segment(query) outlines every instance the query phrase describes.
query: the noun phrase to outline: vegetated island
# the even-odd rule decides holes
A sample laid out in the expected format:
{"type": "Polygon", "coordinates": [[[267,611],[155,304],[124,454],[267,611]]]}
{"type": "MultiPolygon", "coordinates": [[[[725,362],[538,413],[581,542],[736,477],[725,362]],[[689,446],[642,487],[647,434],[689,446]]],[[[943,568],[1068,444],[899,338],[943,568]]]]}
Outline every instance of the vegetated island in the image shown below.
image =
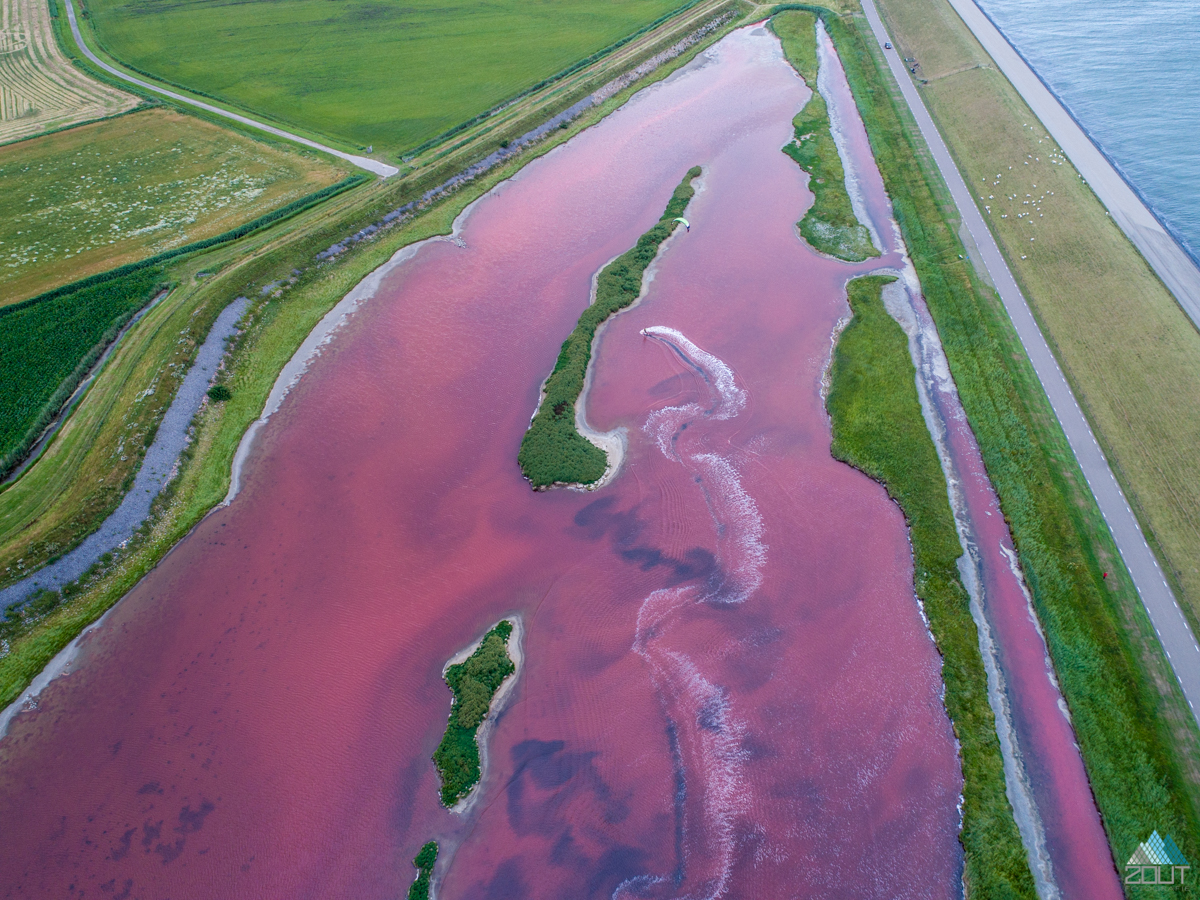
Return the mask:
{"type": "Polygon", "coordinates": [[[964,780],[961,841],[965,852],[964,880],[968,897],[1036,897],[1026,853],[1007,798],[1002,756],[993,713],[987,699],[987,678],[966,590],[958,575],[957,562],[962,553],[949,504],[945,477],[921,410],[906,334],[884,309],[881,289],[894,278],[874,276],[853,280],[847,289],[853,317],[838,340],[832,360],[827,404],[833,431],[832,455],[881,483],[903,511],[909,527],[914,558],[914,584],[942,658],[945,703],[959,742],[964,780]]]}
{"type": "Polygon", "coordinates": [[[771,19],[771,28],[780,39],[786,58],[812,91],[811,98],[793,120],[794,138],[782,150],[811,176],[809,186],[815,201],[798,225],[801,236],[817,251],[845,260],[857,262],[881,255],[873,244],[869,231],[856,217],[846,188],[844,168],[832,135],[827,105],[817,88],[819,65],[816,31],[816,17],[813,13],[793,10],[779,13],[771,19]]]}
{"type": "Polygon", "coordinates": [[[445,734],[433,756],[441,779],[441,801],[450,809],[468,796],[481,779],[481,757],[477,732],[490,712],[493,701],[505,680],[518,669],[508,651],[508,641],[514,630],[513,622],[505,618],[486,633],[477,648],[461,663],[447,665],[443,676],[453,695],[452,706],[445,734]]]}
{"type": "Polygon", "coordinates": [[[544,489],[557,484],[590,485],[600,480],[608,469],[608,457],[604,451],[579,433],[576,423],[576,403],[584,387],[596,331],[609,317],[633,304],[641,294],[643,273],[656,256],[661,245],[679,224],[673,220],[682,216],[695,193],[692,182],[702,171],[698,165],[689,170],[675,190],[658,223],[640,237],[634,247],[608,264],[597,277],[594,302],[583,312],[575,328],[563,343],[556,364],[545,385],[541,402],[522,441],[518,461],[525,476],[535,489],[544,489]]]}
{"type": "Polygon", "coordinates": [[[408,890],[407,900],[429,900],[431,889],[432,871],[438,855],[439,847],[436,841],[430,841],[424,844],[413,861],[413,865],[418,869],[418,874],[408,890]]]}

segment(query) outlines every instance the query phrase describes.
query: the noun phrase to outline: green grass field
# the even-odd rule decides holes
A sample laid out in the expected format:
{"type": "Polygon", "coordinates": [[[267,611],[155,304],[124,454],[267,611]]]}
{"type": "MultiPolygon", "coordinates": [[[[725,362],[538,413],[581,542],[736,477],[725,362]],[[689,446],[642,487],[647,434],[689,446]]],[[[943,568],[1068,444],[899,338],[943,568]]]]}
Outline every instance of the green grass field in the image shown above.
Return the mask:
{"type": "Polygon", "coordinates": [[[150,266],[120,278],[28,306],[0,309],[0,382],[5,386],[0,398],[0,475],[4,475],[27,449],[58,408],[66,401],[105,347],[132,316],[151,299],[158,287],[163,271],[150,266]]]}
{"type": "Polygon", "coordinates": [[[58,286],[222,232],[339,180],[346,172],[318,157],[290,152],[244,137],[196,118],[164,109],[142,111],[62,132],[0,147],[0,209],[0,306],[17,302],[58,286]]]}
{"type": "Polygon", "coordinates": [[[557,484],[593,484],[602,478],[608,466],[605,452],[583,437],[576,428],[575,405],[584,387],[596,330],[611,316],[634,303],[640,295],[644,271],[655,258],[661,245],[679,225],[674,219],[683,215],[695,192],[691,182],[702,173],[698,166],[689,170],[675,190],[658,223],[640,237],[634,247],[607,265],[597,277],[595,301],[584,310],[575,328],[563,343],[554,368],[544,388],[544,397],[522,441],[517,460],[535,490],[557,484]]]}
{"type": "Polygon", "coordinates": [[[948,501],[946,480],[920,407],[907,337],[882,306],[881,291],[890,278],[871,277],[852,281],[847,291],[853,318],[838,340],[832,362],[827,406],[833,431],[832,454],[882,483],[903,511],[910,530],[914,559],[914,588],[921,599],[941,656],[946,708],[954,724],[964,774],[962,843],[965,851],[965,881],[970,898],[1032,898],[1036,896],[1027,858],[1006,794],[1003,765],[994,717],[987,698],[987,677],[980,654],[977,631],[957,568],[962,551],[948,501]]]}
{"type": "Polygon", "coordinates": [[[163,3],[144,0],[87,0],[89,19],[103,48],[120,61],[159,78],[353,148],[373,147],[376,154],[397,155],[492,107],[683,5],[681,0],[611,0],[602,4],[579,0],[542,0],[536,3],[501,0],[487,4],[422,0],[399,5],[378,0],[279,0],[269,3],[230,3],[202,0],[163,3]]]}
{"type": "Polygon", "coordinates": [[[810,175],[809,188],[814,193],[814,201],[798,225],[802,237],[817,251],[849,261],[860,261],[880,255],[880,251],[874,247],[868,229],[857,220],[845,183],[845,171],[833,136],[826,102],[817,91],[819,64],[816,40],[816,16],[808,12],[793,10],[780,13],[771,19],[771,28],[780,39],[787,59],[814,93],[793,121],[795,140],[784,146],[783,151],[810,175]]]}

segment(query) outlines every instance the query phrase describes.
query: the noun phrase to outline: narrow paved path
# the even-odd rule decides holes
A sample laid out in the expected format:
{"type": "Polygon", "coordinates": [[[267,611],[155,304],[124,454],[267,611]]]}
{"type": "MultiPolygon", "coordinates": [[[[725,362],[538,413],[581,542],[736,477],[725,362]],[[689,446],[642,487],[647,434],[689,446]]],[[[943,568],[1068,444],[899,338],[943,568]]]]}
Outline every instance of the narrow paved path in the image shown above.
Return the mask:
{"type": "MultiPolygon", "coordinates": [[[[953,161],[897,51],[884,50],[887,62],[911,111],[988,270],[1093,493],[1195,716],[1200,702],[1200,648],[1100,448],[1003,257],[964,180],[953,161]]],[[[872,0],[861,0],[864,11],[880,47],[890,40],[872,0]]]]}
{"type": "Polygon", "coordinates": [[[398,174],[398,168],[376,160],[346,153],[278,128],[177,93],[127,74],[103,61],[92,52],[85,43],[79,28],[72,0],[64,0],[71,30],[79,49],[92,62],[115,77],[180,102],[331,155],[349,162],[356,166],[385,178],[398,174]]]}

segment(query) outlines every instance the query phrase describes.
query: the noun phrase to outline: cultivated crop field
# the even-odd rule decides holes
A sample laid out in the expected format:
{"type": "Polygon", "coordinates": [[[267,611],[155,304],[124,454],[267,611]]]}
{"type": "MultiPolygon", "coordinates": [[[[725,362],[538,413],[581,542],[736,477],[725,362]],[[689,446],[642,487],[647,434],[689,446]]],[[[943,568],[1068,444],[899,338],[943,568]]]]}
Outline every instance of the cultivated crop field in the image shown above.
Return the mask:
{"type": "Polygon", "coordinates": [[[16,302],[68,282],[222,232],[339,180],[345,172],[314,157],[279,150],[194,118],[166,110],[147,110],[0,148],[0,231],[0,306],[16,302]]]}
{"type": "Polygon", "coordinates": [[[46,0],[0,0],[0,144],[18,140],[50,130],[123,112],[137,106],[138,98],[92,80],[78,70],[61,55],[53,35],[50,9],[46,0]]]}
{"type": "Polygon", "coordinates": [[[103,49],[116,59],[152,75],[354,149],[373,147],[375,153],[400,154],[484,111],[681,6],[684,0],[547,0],[537,3],[502,0],[484,4],[455,0],[416,0],[401,5],[381,0],[276,0],[270,3],[227,3],[199,0],[160,3],[149,0],[87,0],[89,20],[103,49]]]}

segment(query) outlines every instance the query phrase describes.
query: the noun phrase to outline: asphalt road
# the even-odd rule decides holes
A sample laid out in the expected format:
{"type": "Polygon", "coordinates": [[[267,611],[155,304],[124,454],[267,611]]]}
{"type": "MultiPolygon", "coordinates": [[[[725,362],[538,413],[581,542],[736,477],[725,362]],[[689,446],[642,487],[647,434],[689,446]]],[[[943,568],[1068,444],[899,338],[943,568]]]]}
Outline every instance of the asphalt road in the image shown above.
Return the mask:
{"type": "Polygon", "coordinates": [[[300,144],[347,161],[360,168],[386,178],[398,173],[398,168],[370,158],[348,154],[292,133],[201,101],[195,100],[127,74],[109,65],[96,56],[85,43],[79,28],[72,0],[64,0],[71,30],[75,40],[82,53],[92,62],[115,77],[180,102],[300,144]]]}
{"type": "MultiPolygon", "coordinates": [[[[1005,306],[1085,476],[1195,716],[1200,702],[1200,648],[1097,442],[1068,385],[969,190],[935,126],[899,54],[894,50],[883,50],[889,66],[952,195],[954,201],[1005,306]]],[[[862,0],[864,12],[880,47],[890,40],[872,0],[862,0]]],[[[1070,118],[1034,75],[1036,85],[1050,97],[1065,117],[1070,118]]],[[[951,0],[956,9],[971,0],[951,0]]],[[[1093,187],[1100,179],[1083,173],[1093,187]]],[[[1107,159],[1096,150],[1098,159],[1108,166],[1107,159]]],[[[1112,175],[1129,190],[1116,172],[1112,175]]],[[[964,17],[969,27],[975,28],[971,20],[964,17]]],[[[1014,84],[1024,96],[1021,83],[1014,84]]]]}

